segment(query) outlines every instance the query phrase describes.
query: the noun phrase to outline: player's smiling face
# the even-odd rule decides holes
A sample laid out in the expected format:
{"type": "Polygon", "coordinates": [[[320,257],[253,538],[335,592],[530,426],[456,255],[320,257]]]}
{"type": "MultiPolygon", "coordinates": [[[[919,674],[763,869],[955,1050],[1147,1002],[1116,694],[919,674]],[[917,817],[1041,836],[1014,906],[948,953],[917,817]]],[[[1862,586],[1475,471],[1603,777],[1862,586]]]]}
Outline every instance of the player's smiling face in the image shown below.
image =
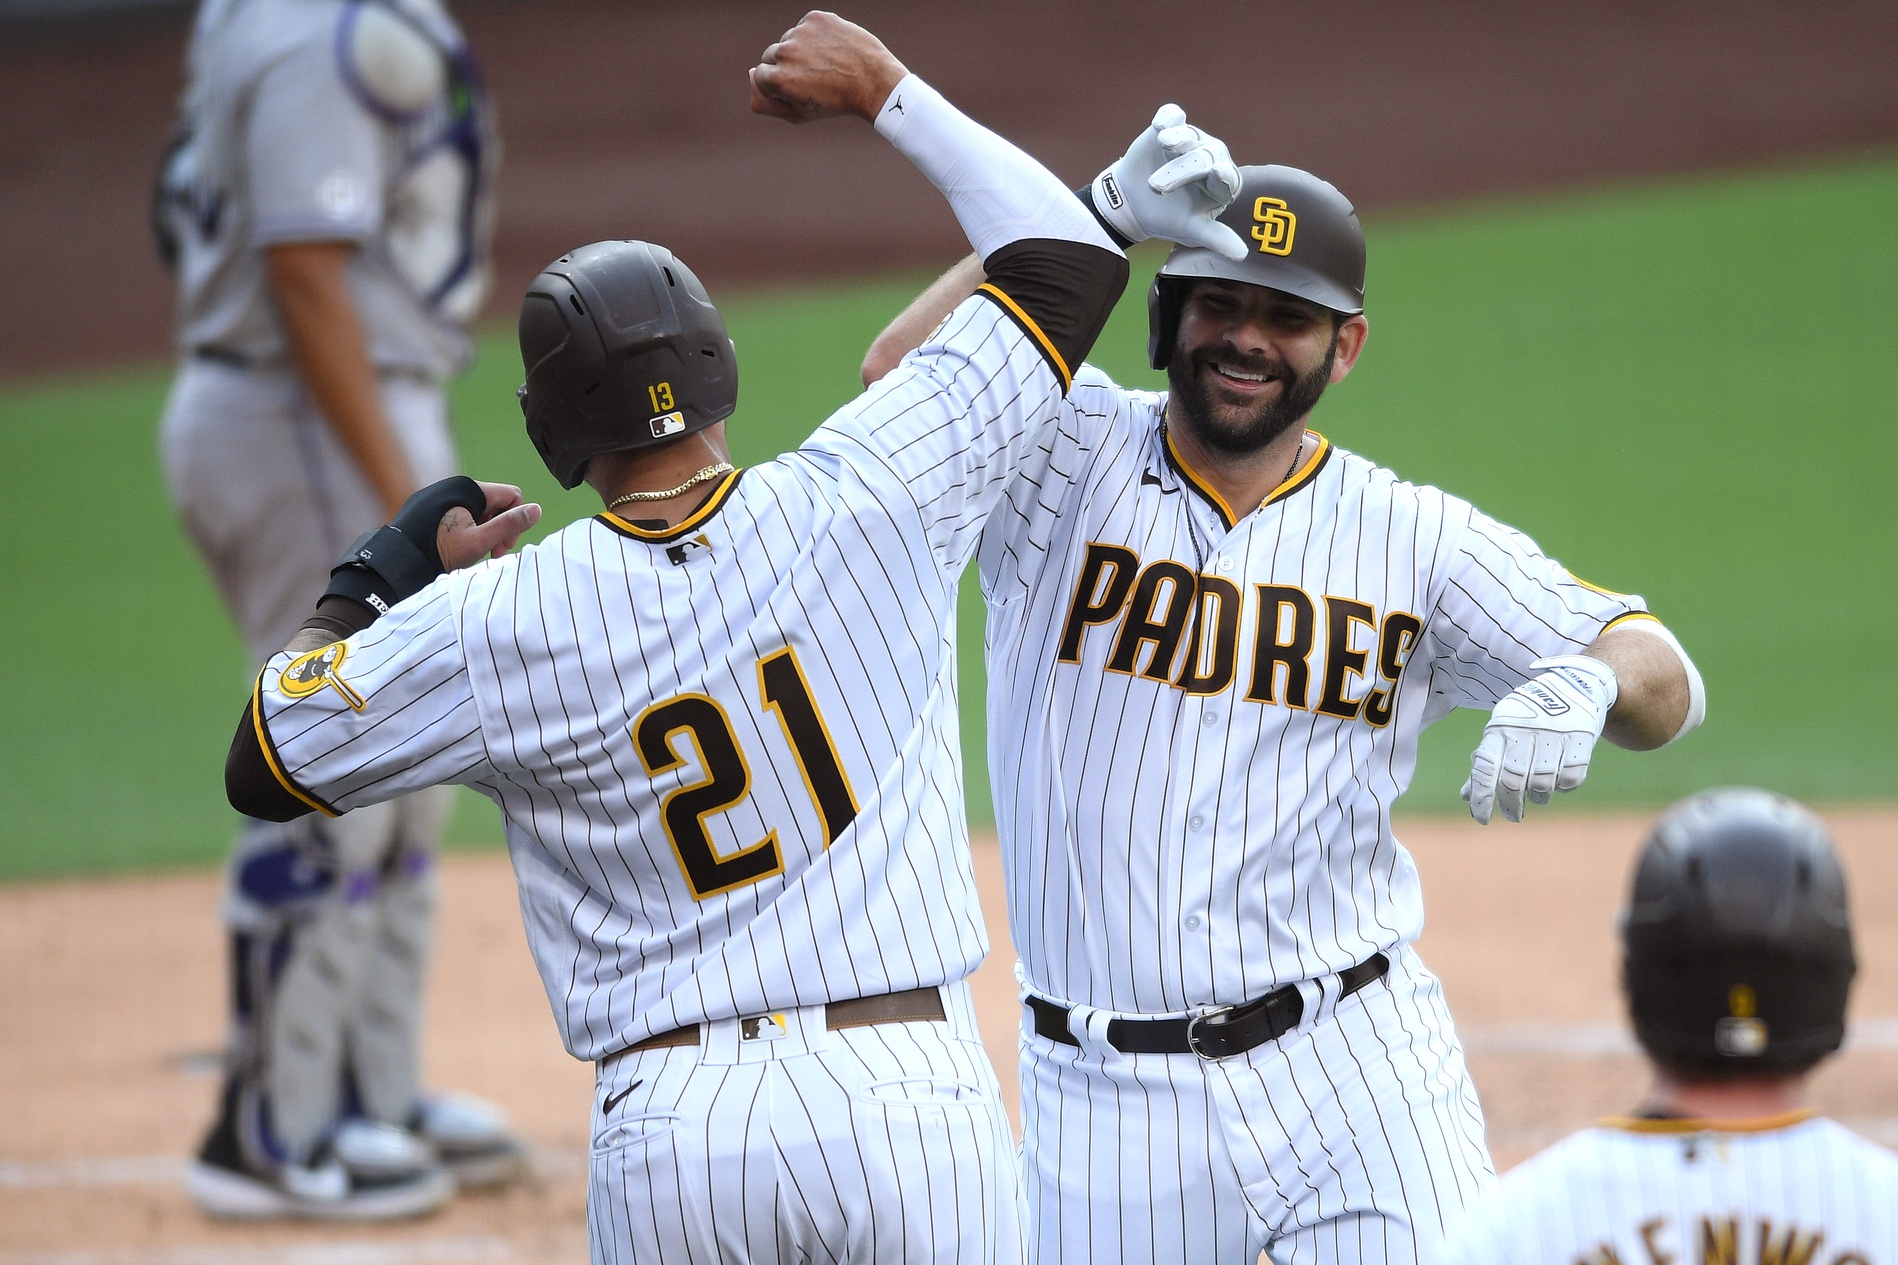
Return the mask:
{"type": "Polygon", "coordinates": [[[1365,325],[1361,316],[1338,321],[1330,310],[1283,292],[1248,284],[1218,280],[1195,281],[1184,297],[1168,375],[1176,422],[1191,428],[1204,447],[1241,456],[1261,449],[1310,412],[1329,383],[1344,377],[1362,344],[1365,325]]]}

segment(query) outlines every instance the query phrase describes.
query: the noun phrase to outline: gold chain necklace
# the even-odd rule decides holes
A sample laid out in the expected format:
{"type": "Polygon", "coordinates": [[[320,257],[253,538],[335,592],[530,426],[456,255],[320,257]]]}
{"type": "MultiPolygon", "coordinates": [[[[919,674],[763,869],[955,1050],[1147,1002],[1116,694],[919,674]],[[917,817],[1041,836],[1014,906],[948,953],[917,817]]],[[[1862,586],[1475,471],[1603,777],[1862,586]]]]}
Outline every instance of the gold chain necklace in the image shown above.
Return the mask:
{"type": "Polygon", "coordinates": [[[732,464],[726,460],[702,468],[686,481],[671,489],[656,491],[635,491],[624,494],[609,502],[607,508],[611,510],[630,502],[648,502],[669,500],[682,494],[694,487],[733,470],[732,464]]]}

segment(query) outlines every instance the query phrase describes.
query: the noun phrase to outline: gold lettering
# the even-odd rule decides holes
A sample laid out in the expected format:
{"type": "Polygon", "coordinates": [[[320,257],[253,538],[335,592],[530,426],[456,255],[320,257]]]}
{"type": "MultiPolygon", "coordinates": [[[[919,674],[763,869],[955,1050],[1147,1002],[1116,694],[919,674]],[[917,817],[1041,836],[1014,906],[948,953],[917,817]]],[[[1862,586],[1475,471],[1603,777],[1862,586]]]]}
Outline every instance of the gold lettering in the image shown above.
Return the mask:
{"type": "Polygon", "coordinates": [[[1807,1265],[1812,1260],[1824,1238],[1824,1230],[1803,1235],[1798,1225],[1788,1224],[1782,1237],[1774,1239],[1772,1220],[1762,1218],[1759,1227],[1759,1265],[1807,1265]]]}
{"type": "Polygon", "coordinates": [[[1656,1237],[1667,1225],[1667,1218],[1657,1217],[1643,1222],[1638,1228],[1651,1265],[1669,1265],[1677,1258],[1656,1242],[1656,1237]]]}
{"type": "Polygon", "coordinates": [[[1738,1218],[1728,1218],[1721,1222],[1703,1216],[1700,1220],[1700,1242],[1699,1265],[1738,1265],[1738,1218]]]}

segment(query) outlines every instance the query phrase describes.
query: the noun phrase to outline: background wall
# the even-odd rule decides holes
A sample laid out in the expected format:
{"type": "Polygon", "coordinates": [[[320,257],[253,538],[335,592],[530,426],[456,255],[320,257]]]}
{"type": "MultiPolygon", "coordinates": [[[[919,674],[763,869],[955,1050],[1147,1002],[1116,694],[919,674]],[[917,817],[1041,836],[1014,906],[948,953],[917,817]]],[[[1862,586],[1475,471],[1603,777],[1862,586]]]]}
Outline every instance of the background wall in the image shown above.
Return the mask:
{"type": "MultiPolygon", "coordinates": [[[[1711,720],[1692,740],[1653,757],[1603,751],[1581,806],[1650,805],[1712,782],[1754,780],[1825,801],[1898,799],[1898,750],[1883,719],[1898,703],[1896,511],[1884,487],[1898,451],[1898,371],[1891,295],[1898,292],[1898,10],[1889,5],[1756,3],[1353,5],[1205,3],[1192,26],[1155,25],[1136,3],[973,2],[945,8],[872,0],[851,9],[919,71],[1078,184],[1118,152],[1159,101],[1177,98],[1241,157],[1300,163],[1334,179],[1363,206],[1371,242],[1371,349],[1358,373],[1322,405],[1315,424],[1339,443],[1473,499],[1597,582],[1643,593],[1693,647],[1714,692],[1711,720]]],[[[143,229],[146,179],[172,125],[189,7],[139,4],[112,15],[0,17],[0,467],[15,472],[16,545],[3,564],[16,600],[0,611],[0,876],[213,860],[231,828],[217,782],[242,656],[159,491],[151,434],[165,391],[171,296],[143,229]]],[[[744,349],[744,400],[732,433],[746,462],[791,448],[853,390],[866,341],[962,244],[952,219],[925,181],[861,125],[790,128],[748,114],[743,72],[801,4],[470,0],[456,6],[494,85],[505,137],[494,328],[454,393],[458,434],[469,469],[521,482],[548,504],[548,529],[588,508],[553,487],[522,438],[512,392],[520,371],[507,320],[527,276],[572,244],[617,234],[665,240],[708,277],[744,349]]],[[[1431,730],[1408,806],[1448,812],[1481,717],[1471,713],[1431,730]]],[[[971,813],[987,820],[979,609],[966,593],[961,635],[971,813]]],[[[1141,362],[1148,252],[1096,359],[1130,383],[1157,383],[1141,362]]],[[[454,837],[492,844],[499,821],[470,794],[454,837]]]]}
{"type": "MultiPolygon", "coordinates": [[[[1428,5],[1378,0],[1349,5],[1202,0],[1190,21],[1155,21],[1153,6],[1131,0],[970,0],[952,5],[869,0],[844,7],[976,117],[1002,130],[1077,184],[1118,153],[1159,102],[1176,99],[1246,161],[1283,161],[1322,173],[1370,211],[1886,147],[1898,140],[1898,6],[1873,0],[1628,0],[1584,5],[1473,0],[1428,5]]],[[[713,283],[818,277],[948,259],[962,242],[935,193],[864,127],[783,128],[749,114],[743,74],[765,45],[806,10],[805,0],[469,0],[455,5],[497,94],[505,137],[495,312],[509,313],[527,278],[568,247],[600,237],[642,235],[667,242],[713,283]]],[[[171,296],[143,229],[150,174],[173,125],[189,9],[174,5],[120,16],[0,21],[0,319],[0,378],[156,356],[168,347],[171,296]]],[[[7,4],[74,5],[83,0],[7,0],[7,4]]]]}

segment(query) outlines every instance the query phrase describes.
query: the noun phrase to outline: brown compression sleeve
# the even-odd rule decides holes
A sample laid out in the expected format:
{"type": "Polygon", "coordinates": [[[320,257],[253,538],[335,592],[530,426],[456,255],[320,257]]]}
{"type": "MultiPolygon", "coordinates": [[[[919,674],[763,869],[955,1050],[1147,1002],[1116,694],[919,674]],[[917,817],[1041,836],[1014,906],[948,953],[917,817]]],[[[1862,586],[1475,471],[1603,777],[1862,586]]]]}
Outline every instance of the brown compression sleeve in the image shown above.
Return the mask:
{"type": "Polygon", "coordinates": [[[1129,271],[1128,259],[1117,251],[1063,239],[1021,239],[999,248],[983,261],[987,280],[977,289],[997,303],[1037,342],[1066,387],[1094,344],[1125,287],[1129,271]]]}
{"type": "Polygon", "coordinates": [[[313,806],[296,797],[277,777],[263,748],[253,713],[255,702],[247,702],[238,722],[227,757],[224,772],[227,797],[233,808],[248,816],[274,822],[286,822],[309,813],[313,806]]]}

